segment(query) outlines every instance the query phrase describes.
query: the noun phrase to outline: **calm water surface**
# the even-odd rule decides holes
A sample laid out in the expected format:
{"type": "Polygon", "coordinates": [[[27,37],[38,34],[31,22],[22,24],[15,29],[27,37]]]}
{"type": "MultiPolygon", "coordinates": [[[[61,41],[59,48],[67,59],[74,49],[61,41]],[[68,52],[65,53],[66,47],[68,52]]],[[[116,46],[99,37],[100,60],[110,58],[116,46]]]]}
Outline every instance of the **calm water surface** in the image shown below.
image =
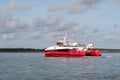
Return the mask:
{"type": "Polygon", "coordinates": [[[46,58],[45,59],[44,54],[36,53],[0,53],[0,80],[120,80],[120,53],[103,53],[103,56],[101,57],[94,57],[76,58],[46,58]]]}

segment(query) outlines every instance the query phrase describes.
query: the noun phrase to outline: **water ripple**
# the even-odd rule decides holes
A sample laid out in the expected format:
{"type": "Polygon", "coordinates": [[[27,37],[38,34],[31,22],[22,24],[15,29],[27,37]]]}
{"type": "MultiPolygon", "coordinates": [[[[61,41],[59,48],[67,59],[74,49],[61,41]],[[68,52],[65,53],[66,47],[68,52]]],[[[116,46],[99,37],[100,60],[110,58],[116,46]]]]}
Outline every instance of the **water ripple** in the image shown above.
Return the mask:
{"type": "Polygon", "coordinates": [[[120,69],[119,70],[120,63],[119,65],[120,59],[120,54],[116,53],[117,54],[113,53],[104,53],[103,56],[99,57],[94,57],[76,58],[45,58],[43,54],[34,53],[27,53],[23,54],[17,53],[10,53],[3,54],[5,53],[0,53],[0,80],[119,80],[120,78],[120,73],[119,75],[120,69]]]}

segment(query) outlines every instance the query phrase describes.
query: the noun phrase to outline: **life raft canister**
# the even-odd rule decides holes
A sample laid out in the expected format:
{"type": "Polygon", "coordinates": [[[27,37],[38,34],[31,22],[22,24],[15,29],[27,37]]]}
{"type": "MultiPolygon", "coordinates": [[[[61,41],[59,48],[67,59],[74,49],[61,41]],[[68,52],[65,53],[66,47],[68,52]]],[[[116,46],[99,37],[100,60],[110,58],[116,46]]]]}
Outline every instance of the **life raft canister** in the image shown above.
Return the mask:
{"type": "Polygon", "coordinates": [[[62,42],[59,41],[55,43],[59,46],[63,45],[63,42],[62,42]]]}

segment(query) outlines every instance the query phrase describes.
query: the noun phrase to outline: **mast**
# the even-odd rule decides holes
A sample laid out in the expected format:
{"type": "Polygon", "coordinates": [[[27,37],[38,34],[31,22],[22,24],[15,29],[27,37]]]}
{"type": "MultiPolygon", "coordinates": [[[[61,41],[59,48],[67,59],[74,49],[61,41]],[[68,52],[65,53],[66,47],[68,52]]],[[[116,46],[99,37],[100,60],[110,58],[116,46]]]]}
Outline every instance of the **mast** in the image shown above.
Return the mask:
{"type": "Polygon", "coordinates": [[[63,41],[65,45],[69,45],[68,36],[67,32],[66,34],[63,41]]]}

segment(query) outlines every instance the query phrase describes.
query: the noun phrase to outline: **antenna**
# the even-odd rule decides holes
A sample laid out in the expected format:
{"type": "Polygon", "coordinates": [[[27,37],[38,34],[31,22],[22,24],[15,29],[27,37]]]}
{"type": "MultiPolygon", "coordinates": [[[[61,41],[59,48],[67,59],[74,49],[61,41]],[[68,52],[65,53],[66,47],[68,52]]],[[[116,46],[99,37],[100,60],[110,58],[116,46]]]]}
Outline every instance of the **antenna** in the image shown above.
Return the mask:
{"type": "Polygon", "coordinates": [[[68,33],[66,32],[64,39],[64,44],[67,45],[69,44],[68,37],[68,33]]]}

